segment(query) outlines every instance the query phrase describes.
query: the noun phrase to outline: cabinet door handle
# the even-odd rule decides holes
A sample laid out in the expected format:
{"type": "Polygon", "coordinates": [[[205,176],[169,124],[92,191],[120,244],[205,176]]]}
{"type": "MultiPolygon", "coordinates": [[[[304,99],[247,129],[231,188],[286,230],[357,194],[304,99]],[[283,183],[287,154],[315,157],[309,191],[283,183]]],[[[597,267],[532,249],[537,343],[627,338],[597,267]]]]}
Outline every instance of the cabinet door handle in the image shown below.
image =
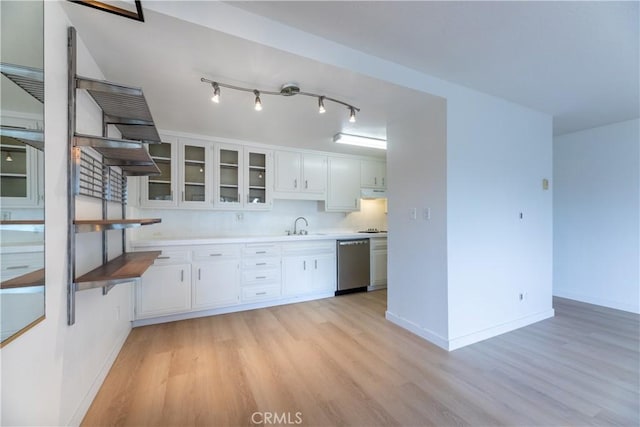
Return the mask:
{"type": "Polygon", "coordinates": [[[198,268],[198,280],[201,280],[201,270],[202,269],[198,268]]]}
{"type": "Polygon", "coordinates": [[[297,188],[297,179],[294,179],[294,188],[297,188]]]}
{"type": "Polygon", "coordinates": [[[308,180],[305,180],[305,189],[308,189],[308,180]]]}
{"type": "Polygon", "coordinates": [[[217,256],[222,256],[222,254],[220,253],[213,253],[211,254],[208,255],[214,257],[217,256]]]}
{"type": "Polygon", "coordinates": [[[257,263],[254,265],[259,266],[263,266],[268,264],[265,262],[260,262],[262,263],[257,263]]]}
{"type": "Polygon", "coordinates": [[[265,279],[266,279],[266,276],[256,276],[256,279],[260,280],[265,279]]]}
{"type": "Polygon", "coordinates": [[[303,270],[306,270],[306,261],[303,261],[303,270]]]}
{"type": "Polygon", "coordinates": [[[266,251],[256,251],[255,254],[265,254],[268,252],[266,251]]]}
{"type": "Polygon", "coordinates": [[[358,205],[357,204],[357,199],[358,198],[354,199],[354,207],[356,207],[356,209],[358,205]]]}
{"type": "Polygon", "coordinates": [[[182,200],[183,201],[185,201],[185,193],[186,192],[182,191],[182,196],[181,194],[182,200]]]}
{"type": "Polygon", "coordinates": [[[21,265],[19,266],[12,266],[5,268],[8,270],[25,269],[29,267],[28,265],[21,265]]]}
{"type": "Polygon", "coordinates": [[[172,257],[168,256],[158,256],[157,259],[169,259],[172,257]]]}
{"type": "Polygon", "coordinates": [[[318,261],[316,260],[318,259],[314,260],[315,266],[316,271],[318,267],[318,261]]]}
{"type": "Polygon", "coordinates": [[[256,292],[255,294],[256,296],[265,295],[268,293],[264,291],[262,292],[256,292]]]}
{"type": "Polygon", "coordinates": [[[181,282],[184,282],[184,270],[181,270],[181,282]]]}
{"type": "Polygon", "coordinates": [[[377,177],[374,177],[374,185],[377,185],[377,177]]]}
{"type": "Polygon", "coordinates": [[[385,179],[386,178],[382,177],[382,186],[385,186],[385,179]]]}

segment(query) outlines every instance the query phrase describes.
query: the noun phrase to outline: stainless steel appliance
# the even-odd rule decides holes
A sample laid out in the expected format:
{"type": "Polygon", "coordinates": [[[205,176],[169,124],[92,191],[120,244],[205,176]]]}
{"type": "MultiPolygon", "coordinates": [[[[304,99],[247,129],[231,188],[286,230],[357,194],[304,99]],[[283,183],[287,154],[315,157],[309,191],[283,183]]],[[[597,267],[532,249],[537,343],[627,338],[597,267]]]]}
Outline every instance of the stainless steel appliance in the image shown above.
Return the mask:
{"type": "Polygon", "coordinates": [[[366,291],[367,287],[370,283],[370,253],[369,238],[365,239],[343,240],[337,240],[337,290],[334,295],[340,295],[355,292],[366,291]]]}

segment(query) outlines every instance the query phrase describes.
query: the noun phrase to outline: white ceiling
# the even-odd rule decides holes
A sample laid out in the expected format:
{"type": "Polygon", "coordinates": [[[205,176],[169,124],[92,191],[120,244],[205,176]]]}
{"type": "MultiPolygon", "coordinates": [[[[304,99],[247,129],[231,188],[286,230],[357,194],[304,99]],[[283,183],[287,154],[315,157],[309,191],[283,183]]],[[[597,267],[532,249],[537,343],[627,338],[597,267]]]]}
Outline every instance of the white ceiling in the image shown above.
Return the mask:
{"type": "Polygon", "coordinates": [[[108,80],[143,88],[153,116],[159,128],[187,133],[350,154],[384,157],[385,151],[332,143],[333,136],[340,131],[386,139],[386,124],[396,116],[419,110],[437,97],[390,84],[216,31],[149,10],[145,10],[145,23],[140,23],[65,1],[63,5],[77,31],[108,80]],[[355,124],[348,123],[348,108],[326,101],[326,114],[319,115],[317,99],[305,97],[262,96],[263,109],[260,113],[253,110],[254,94],[221,88],[221,103],[211,103],[212,87],[201,82],[201,77],[241,86],[277,91],[283,83],[295,81],[306,91],[334,97],[361,108],[355,124]]]}
{"type": "MultiPolygon", "coordinates": [[[[231,8],[237,7],[299,29],[440,78],[504,98],[554,116],[554,132],[559,134],[639,117],[639,80],[638,3],[526,2],[259,2],[229,2],[231,8]]],[[[409,114],[434,97],[266,46],[146,9],[144,24],[68,2],[61,3],[108,79],[143,88],[159,128],[198,134],[329,151],[384,156],[379,150],[346,147],[331,143],[332,136],[340,131],[384,138],[387,122],[397,115],[409,114]],[[278,90],[281,84],[294,80],[306,91],[332,96],[362,108],[355,125],[348,124],[346,108],[328,103],[328,114],[319,116],[315,99],[299,97],[289,98],[263,96],[264,111],[252,111],[253,95],[223,89],[220,105],[210,103],[210,88],[200,81],[200,77],[262,89],[278,90]]],[[[191,7],[186,1],[179,8],[191,7]]]]}
{"type": "Polygon", "coordinates": [[[421,72],[507,99],[554,116],[554,133],[560,134],[639,117],[639,30],[640,14],[638,1],[618,2],[538,2],[534,1],[498,2],[381,1],[375,2],[353,1],[231,1],[231,5],[367,53],[417,70],[421,72]]]}

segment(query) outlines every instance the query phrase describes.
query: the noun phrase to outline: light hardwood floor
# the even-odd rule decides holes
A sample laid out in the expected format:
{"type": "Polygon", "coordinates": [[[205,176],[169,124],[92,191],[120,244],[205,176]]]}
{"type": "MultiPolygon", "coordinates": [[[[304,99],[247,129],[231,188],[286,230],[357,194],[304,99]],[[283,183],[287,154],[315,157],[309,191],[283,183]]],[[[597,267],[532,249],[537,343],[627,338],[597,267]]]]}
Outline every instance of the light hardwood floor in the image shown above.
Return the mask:
{"type": "Polygon", "coordinates": [[[284,306],[137,328],[133,330],[84,420],[83,425],[163,426],[219,426],[252,425],[252,421],[275,421],[267,413],[276,414],[278,421],[295,423],[301,419],[303,425],[397,425],[478,426],[511,425],[525,426],[639,425],[639,316],[562,299],[554,299],[555,317],[522,329],[449,353],[385,321],[386,291],[379,291],[284,306]]]}

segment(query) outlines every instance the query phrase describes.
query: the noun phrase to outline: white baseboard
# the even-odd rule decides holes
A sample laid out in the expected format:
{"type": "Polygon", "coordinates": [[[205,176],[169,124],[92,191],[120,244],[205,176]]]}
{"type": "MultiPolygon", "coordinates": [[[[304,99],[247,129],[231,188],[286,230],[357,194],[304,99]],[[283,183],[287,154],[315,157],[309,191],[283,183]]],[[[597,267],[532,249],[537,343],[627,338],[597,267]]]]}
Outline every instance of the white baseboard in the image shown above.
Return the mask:
{"type": "Polygon", "coordinates": [[[626,302],[615,301],[589,295],[581,294],[563,290],[561,289],[553,289],[553,295],[558,297],[565,298],[582,302],[606,307],[638,314],[640,314],[640,306],[637,301],[633,304],[626,302]]]}
{"type": "Polygon", "coordinates": [[[190,319],[250,310],[309,301],[326,298],[334,296],[334,290],[314,293],[300,296],[290,297],[253,303],[249,303],[230,306],[212,309],[187,312],[161,316],[151,318],[137,319],[132,322],[132,327],[137,327],[190,319]]]}
{"type": "Polygon", "coordinates": [[[451,339],[448,342],[448,350],[452,351],[493,337],[497,336],[546,319],[553,317],[555,313],[553,309],[549,309],[544,311],[492,327],[463,336],[451,339]]]}
{"type": "Polygon", "coordinates": [[[395,324],[436,345],[446,350],[449,350],[447,339],[430,330],[423,328],[416,324],[394,314],[387,310],[385,314],[386,319],[395,324]]]}
{"type": "Polygon", "coordinates": [[[554,316],[554,310],[551,309],[519,319],[466,335],[449,340],[427,329],[421,327],[416,324],[387,311],[385,316],[387,320],[448,351],[455,350],[484,340],[537,322],[554,316]]]}
{"type": "Polygon", "coordinates": [[[128,328],[126,333],[119,338],[109,354],[87,393],[74,413],[70,421],[65,425],[74,427],[80,425],[82,421],[104,381],[126,340],[132,328],[128,328]]]}

